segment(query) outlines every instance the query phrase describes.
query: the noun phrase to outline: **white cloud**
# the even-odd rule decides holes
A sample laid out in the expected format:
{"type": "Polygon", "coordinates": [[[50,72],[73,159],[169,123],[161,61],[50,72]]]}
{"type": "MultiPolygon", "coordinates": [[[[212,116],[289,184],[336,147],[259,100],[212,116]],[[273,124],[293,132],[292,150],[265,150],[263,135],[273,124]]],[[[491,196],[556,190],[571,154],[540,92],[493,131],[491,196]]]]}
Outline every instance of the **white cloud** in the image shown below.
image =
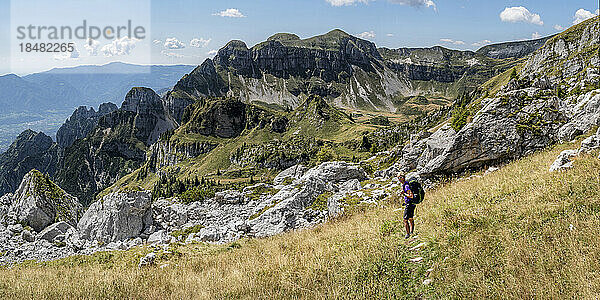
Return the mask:
{"type": "Polygon", "coordinates": [[[441,42],[448,43],[456,45],[465,45],[465,42],[460,40],[456,40],[456,41],[451,39],[445,38],[444,39],[440,39],[441,42]]]}
{"type": "Polygon", "coordinates": [[[58,54],[54,55],[54,60],[63,61],[63,60],[78,59],[80,55],[79,52],[76,47],[75,47],[72,52],[65,52],[58,54]]]}
{"type": "Polygon", "coordinates": [[[218,52],[218,50],[211,50],[207,52],[207,55],[212,56],[216,55],[218,52]]]}
{"type": "Polygon", "coordinates": [[[386,34],[387,37],[394,37],[394,34],[390,33],[386,34]]]}
{"type": "Polygon", "coordinates": [[[481,47],[492,43],[492,41],[488,40],[483,40],[478,42],[472,43],[472,46],[481,47]]]}
{"type": "Polygon", "coordinates": [[[189,43],[190,46],[193,47],[200,48],[207,47],[208,45],[211,41],[211,39],[195,38],[193,38],[189,43]]]}
{"type": "Polygon", "coordinates": [[[573,18],[574,18],[573,25],[579,24],[580,23],[586,20],[594,17],[599,14],[599,9],[598,11],[597,9],[595,14],[591,12],[581,8],[582,9],[577,10],[573,18]]]}
{"type": "Polygon", "coordinates": [[[172,49],[176,50],[177,49],[181,49],[185,48],[185,44],[174,37],[170,38],[167,38],[164,44],[164,47],[167,49],[172,49]]]}
{"type": "Polygon", "coordinates": [[[223,11],[216,13],[212,14],[215,16],[227,17],[236,18],[241,18],[246,17],[237,9],[234,8],[230,8],[223,11]]]}
{"type": "Polygon", "coordinates": [[[554,29],[558,31],[563,31],[565,28],[562,26],[557,24],[553,26],[554,29]]]}
{"type": "Polygon", "coordinates": [[[111,43],[103,46],[100,51],[102,52],[104,56],[109,57],[114,56],[129,55],[134,48],[138,40],[133,38],[124,37],[120,39],[116,39],[111,43]]]}
{"type": "Polygon", "coordinates": [[[368,31],[366,32],[365,32],[357,34],[357,37],[364,39],[372,39],[376,37],[376,35],[374,31],[368,31]]]}
{"type": "Polygon", "coordinates": [[[542,35],[538,32],[536,32],[532,34],[532,39],[538,39],[542,37],[542,35]]]}
{"type": "Polygon", "coordinates": [[[505,8],[505,10],[500,13],[500,19],[504,22],[512,22],[510,23],[522,22],[529,23],[542,26],[545,23],[541,19],[539,14],[532,13],[525,7],[520,6],[518,7],[509,7],[505,8]]]}
{"type": "Polygon", "coordinates": [[[84,47],[87,51],[89,56],[97,56],[98,54],[98,50],[100,43],[99,41],[89,38],[85,44],[84,47]]]}
{"type": "Polygon", "coordinates": [[[184,55],[177,53],[171,52],[165,51],[167,50],[162,50],[161,53],[162,54],[168,57],[180,58],[184,57],[184,55]]]}
{"type": "Polygon", "coordinates": [[[397,4],[406,5],[414,7],[432,7],[437,10],[435,2],[431,0],[389,0],[389,2],[397,4]]]}

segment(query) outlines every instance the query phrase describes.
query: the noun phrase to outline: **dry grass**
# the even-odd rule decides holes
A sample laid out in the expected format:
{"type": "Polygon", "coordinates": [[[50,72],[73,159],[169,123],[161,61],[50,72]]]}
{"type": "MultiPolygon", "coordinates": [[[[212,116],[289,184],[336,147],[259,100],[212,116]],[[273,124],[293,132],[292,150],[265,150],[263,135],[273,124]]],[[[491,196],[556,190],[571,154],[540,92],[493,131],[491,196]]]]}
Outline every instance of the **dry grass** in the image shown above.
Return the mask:
{"type": "Polygon", "coordinates": [[[28,263],[9,269],[0,269],[0,297],[42,299],[67,298],[184,299],[192,298],[211,299],[293,299],[356,298],[360,299],[433,298],[596,298],[600,296],[600,161],[590,155],[577,159],[574,170],[550,174],[547,169],[564,145],[508,165],[499,171],[483,177],[447,184],[428,194],[426,201],[417,208],[417,228],[422,240],[430,241],[430,245],[418,253],[426,259],[420,264],[406,262],[417,254],[409,250],[403,238],[399,214],[392,212],[396,204],[389,203],[384,207],[359,209],[351,215],[316,228],[265,239],[251,239],[224,246],[195,245],[173,246],[170,253],[161,253],[156,267],[137,269],[137,260],[151,249],[141,248],[126,252],[102,253],[87,257],[74,257],[46,264],[28,263]],[[434,265],[433,284],[428,286],[421,285],[426,269],[434,265]]]}

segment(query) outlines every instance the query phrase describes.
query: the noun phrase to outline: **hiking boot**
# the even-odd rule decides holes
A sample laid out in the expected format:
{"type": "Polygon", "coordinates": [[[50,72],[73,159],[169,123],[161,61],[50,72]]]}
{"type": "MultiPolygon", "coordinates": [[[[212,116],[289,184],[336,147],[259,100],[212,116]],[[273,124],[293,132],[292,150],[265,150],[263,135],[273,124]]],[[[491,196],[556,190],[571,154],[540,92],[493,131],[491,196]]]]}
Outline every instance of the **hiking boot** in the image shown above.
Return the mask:
{"type": "Polygon", "coordinates": [[[410,236],[411,235],[407,233],[405,236],[405,239],[408,239],[410,236]]]}

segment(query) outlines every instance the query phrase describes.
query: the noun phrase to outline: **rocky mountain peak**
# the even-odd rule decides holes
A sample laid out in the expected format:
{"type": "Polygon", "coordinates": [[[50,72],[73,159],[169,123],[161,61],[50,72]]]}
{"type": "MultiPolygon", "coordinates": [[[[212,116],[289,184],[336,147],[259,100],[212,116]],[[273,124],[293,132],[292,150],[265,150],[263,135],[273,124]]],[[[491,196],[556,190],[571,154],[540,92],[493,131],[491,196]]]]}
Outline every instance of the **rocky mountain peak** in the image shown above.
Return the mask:
{"type": "Polygon", "coordinates": [[[118,109],[116,105],[112,103],[102,103],[97,112],[91,107],[81,106],[77,108],[65,123],[61,126],[57,132],[56,137],[58,145],[64,148],[71,146],[77,139],[85,138],[94,128],[97,124],[99,118],[118,109]]]}
{"type": "Polygon", "coordinates": [[[10,155],[15,159],[21,159],[29,154],[42,152],[49,148],[53,143],[53,139],[42,132],[36,132],[32,130],[28,129],[19,134],[19,135],[11,145],[6,153],[6,154],[10,155]],[[26,150],[28,151],[21,151],[26,150]]]}
{"type": "Polygon", "coordinates": [[[291,41],[295,41],[300,40],[300,37],[295,34],[289,33],[277,33],[267,39],[267,41],[277,41],[282,42],[291,41]]]}
{"type": "Polygon", "coordinates": [[[5,153],[0,154],[0,195],[14,191],[25,174],[35,168],[52,175],[56,172],[61,150],[59,146],[52,141],[52,138],[46,135],[42,132],[37,132],[30,130],[24,130],[13,142],[5,153]]]}
{"type": "Polygon", "coordinates": [[[143,87],[135,87],[130,90],[126,96],[124,101],[122,104],[121,109],[127,111],[137,112],[144,111],[150,109],[162,109],[162,102],[160,96],[155,93],[152,89],[143,87]]]}
{"type": "Polygon", "coordinates": [[[23,178],[19,187],[13,196],[12,203],[9,210],[9,215],[16,221],[30,226],[35,230],[39,232],[50,224],[60,221],[64,221],[75,226],[82,214],[82,207],[76,198],[68,194],[62,189],[52,182],[49,177],[34,169],[27,173],[23,178]]]}

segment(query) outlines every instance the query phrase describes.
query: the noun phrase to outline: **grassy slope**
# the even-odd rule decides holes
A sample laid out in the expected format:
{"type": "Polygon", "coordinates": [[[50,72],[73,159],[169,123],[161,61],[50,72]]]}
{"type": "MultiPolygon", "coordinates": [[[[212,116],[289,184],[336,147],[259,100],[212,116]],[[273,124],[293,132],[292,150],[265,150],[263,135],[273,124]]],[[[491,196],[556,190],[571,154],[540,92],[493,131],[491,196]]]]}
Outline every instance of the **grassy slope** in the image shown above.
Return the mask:
{"type": "Polygon", "coordinates": [[[426,202],[418,206],[416,223],[420,239],[430,243],[424,250],[412,252],[405,242],[399,222],[401,215],[393,211],[397,204],[390,200],[383,206],[358,209],[345,217],[309,230],[294,232],[266,239],[252,239],[219,246],[198,244],[185,246],[173,246],[170,253],[160,253],[157,267],[138,269],[137,260],[151,249],[141,248],[125,252],[101,253],[86,257],[75,257],[43,264],[28,263],[9,269],[0,269],[0,298],[78,298],[91,297],[161,299],[192,298],[414,298],[420,296],[431,298],[592,298],[600,296],[600,237],[597,232],[600,224],[600,161],[593,156],[585,156],[575,160],[575,168],[566,172],[550,173],[546,170],[559,152],[576,146],[572,144],[557,147],[510,164],[498,171],[482,177],[448,183],[428,193],[426,202]],[[434,268],[431,286],[420,285],[430,267],[434,268]],[[424,256],[423,263],[409,263],[408,258],[424,256]]]}

